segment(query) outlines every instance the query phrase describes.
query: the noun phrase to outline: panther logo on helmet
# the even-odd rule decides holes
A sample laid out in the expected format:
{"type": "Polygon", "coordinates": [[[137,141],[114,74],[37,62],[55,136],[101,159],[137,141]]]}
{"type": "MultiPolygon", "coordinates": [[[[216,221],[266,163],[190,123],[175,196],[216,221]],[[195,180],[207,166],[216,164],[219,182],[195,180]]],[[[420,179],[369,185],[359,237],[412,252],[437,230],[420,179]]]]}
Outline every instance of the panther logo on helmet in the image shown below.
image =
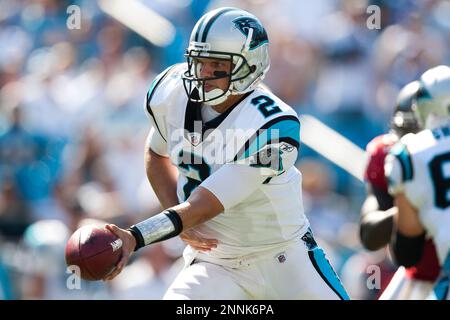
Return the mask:
{"type": "Polygon", "coordinates": [[[237,28],[247,37],[249,36],[249,33],[251,33],[251,40],[249,45],[249,49],[251,50],[256,48],[262,44],[268,41],[267,33],[262,27],[260,23],[256,19],[249,17],[239,17],[232,21],[237,28]]]}

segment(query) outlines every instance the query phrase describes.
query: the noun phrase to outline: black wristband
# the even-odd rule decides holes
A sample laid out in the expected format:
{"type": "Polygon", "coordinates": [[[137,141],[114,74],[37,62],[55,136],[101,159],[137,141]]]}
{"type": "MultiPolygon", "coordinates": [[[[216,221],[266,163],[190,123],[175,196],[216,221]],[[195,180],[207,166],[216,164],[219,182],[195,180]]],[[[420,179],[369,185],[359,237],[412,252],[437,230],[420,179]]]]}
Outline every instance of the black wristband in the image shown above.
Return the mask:
{"type": "Polygon", "coordinates": [[[424,232],[420,235],[411,237],[404,235],[398,231],[397,232],[394,239],[393,248],[393,254],[394,260],[398,265],[402,265],[407,268],[415,265],[419,262],[421,258],[423,253],[423,249],[425,244],[426,232],[424,232]]]}
{"type": "Polygon", "coordinates": [[[131,227],[127,229],[127,230],[131,232],[134,237],[136,241],[136,245],[134,251],[136,251],[141,248],[145,246],[144,241],[144,240],[141,233],[136,226],[131,226],[131,227]]]}

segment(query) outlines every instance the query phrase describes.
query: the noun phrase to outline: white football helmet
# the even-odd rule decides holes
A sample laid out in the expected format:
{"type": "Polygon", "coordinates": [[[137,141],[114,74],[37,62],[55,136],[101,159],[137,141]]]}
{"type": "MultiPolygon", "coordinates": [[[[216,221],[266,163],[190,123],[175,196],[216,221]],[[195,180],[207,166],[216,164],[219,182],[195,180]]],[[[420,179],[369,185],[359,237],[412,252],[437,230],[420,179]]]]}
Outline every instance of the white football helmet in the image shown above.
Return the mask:
{"type": "Polygon", "coordinates": [[[184,87],[191,101],[202,102],[211,105],[215,105],[224,102],[230,94],[242,94],[253,90],[264,77],[270,66],[268,47],[268,39],[266,31],[258,19],[253,15],[243,10],[237,8],[225,7],[208,12],[197,22],[191,34],[189,46],[186,53],[188,69],[183,76],[184,87]],[[229,72],[216,72],[213,77],[201,78],[199,72],[201,63],[196,58],[224,59],[232,62],[229,72]],[[206,93],[204,87],[205,81],[214,80],[223,78],[229,78],[228,90],[214,89],[206,93]]]}
{"type": "Polygon", "coordinates": [[[450,122],[450,67],[444,65],[440,65],[426,71],[419,79],[420,85],[419,91],[417,93],[416,100],[413,106],[413,109],[417,116],[420,126],[427,129],[434,128],[446,124],[450,122]]]}

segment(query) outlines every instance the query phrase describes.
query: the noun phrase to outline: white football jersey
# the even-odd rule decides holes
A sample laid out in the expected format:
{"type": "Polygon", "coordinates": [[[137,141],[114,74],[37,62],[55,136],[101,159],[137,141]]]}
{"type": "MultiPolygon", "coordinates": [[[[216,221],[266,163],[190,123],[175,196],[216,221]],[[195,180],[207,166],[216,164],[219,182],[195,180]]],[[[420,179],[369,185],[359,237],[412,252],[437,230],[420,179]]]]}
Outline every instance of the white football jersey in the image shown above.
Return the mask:
{"type": "Polygon", "coordinates": [[[390,154],[386,157],[385,168],[389,184],[389,189],[392,194],[403,192],[411,203],[419,212],[419,217],[429,236],[433,237],[435,243],[440,264],[444,265],[445,260],[448,259],[450,246],[450,125],[430,130],[424,130],[416,134],[407,134],[391,149],[390,154]]]}
{"type": "Polygon", "coordinates": [[[177,193],[180,202],[185,201],[196,187],[201,185],[215,194],[225,208],[223,213],[195,228],[203,237],[218,239],[219,245],[206,255],[215,258],[234,258],[280,246],[303,235],[309,227],[309,223],[304,214],[301,189],[301,175],[294,165],[298,154],[300,125],[296,112],[268,90],[262,85],[242,97],[240,101],[219,116],[207,122],[202,121],[201,111],[202,105],[188,100],[181,77],[187,68],[187,64],[177,64],[167,69],[155,79],[147,95],[146,108],[154,128],[152,133],[150,145],[153,151],[170,157],[171,161],[179,170],[177,193]],[[259,188],[245,195],[245,176],[249,170],[258,170],[260,178],[259,188]]]}

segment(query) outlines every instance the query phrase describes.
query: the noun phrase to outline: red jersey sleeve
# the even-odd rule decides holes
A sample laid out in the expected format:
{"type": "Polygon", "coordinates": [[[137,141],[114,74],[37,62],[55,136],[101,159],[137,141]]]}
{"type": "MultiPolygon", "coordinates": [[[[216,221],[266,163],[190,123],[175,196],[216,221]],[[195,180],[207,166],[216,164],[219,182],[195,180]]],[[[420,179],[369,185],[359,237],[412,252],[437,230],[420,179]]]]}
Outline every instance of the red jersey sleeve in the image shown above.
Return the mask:
{"type": "Polygon", "coordinates": [[[394,145],[396,141],[395,137],[391,134],[385,134],[377,137],[370,141],[366,148],[366,152],[368,153],[368,160],[365,171],[364,175],[365,181],[374,187],[383,190],[387,192],[387,182],[385,178],[384,166],[384,162],[385,158],[388,153],[390,148],[394,145]]]}

